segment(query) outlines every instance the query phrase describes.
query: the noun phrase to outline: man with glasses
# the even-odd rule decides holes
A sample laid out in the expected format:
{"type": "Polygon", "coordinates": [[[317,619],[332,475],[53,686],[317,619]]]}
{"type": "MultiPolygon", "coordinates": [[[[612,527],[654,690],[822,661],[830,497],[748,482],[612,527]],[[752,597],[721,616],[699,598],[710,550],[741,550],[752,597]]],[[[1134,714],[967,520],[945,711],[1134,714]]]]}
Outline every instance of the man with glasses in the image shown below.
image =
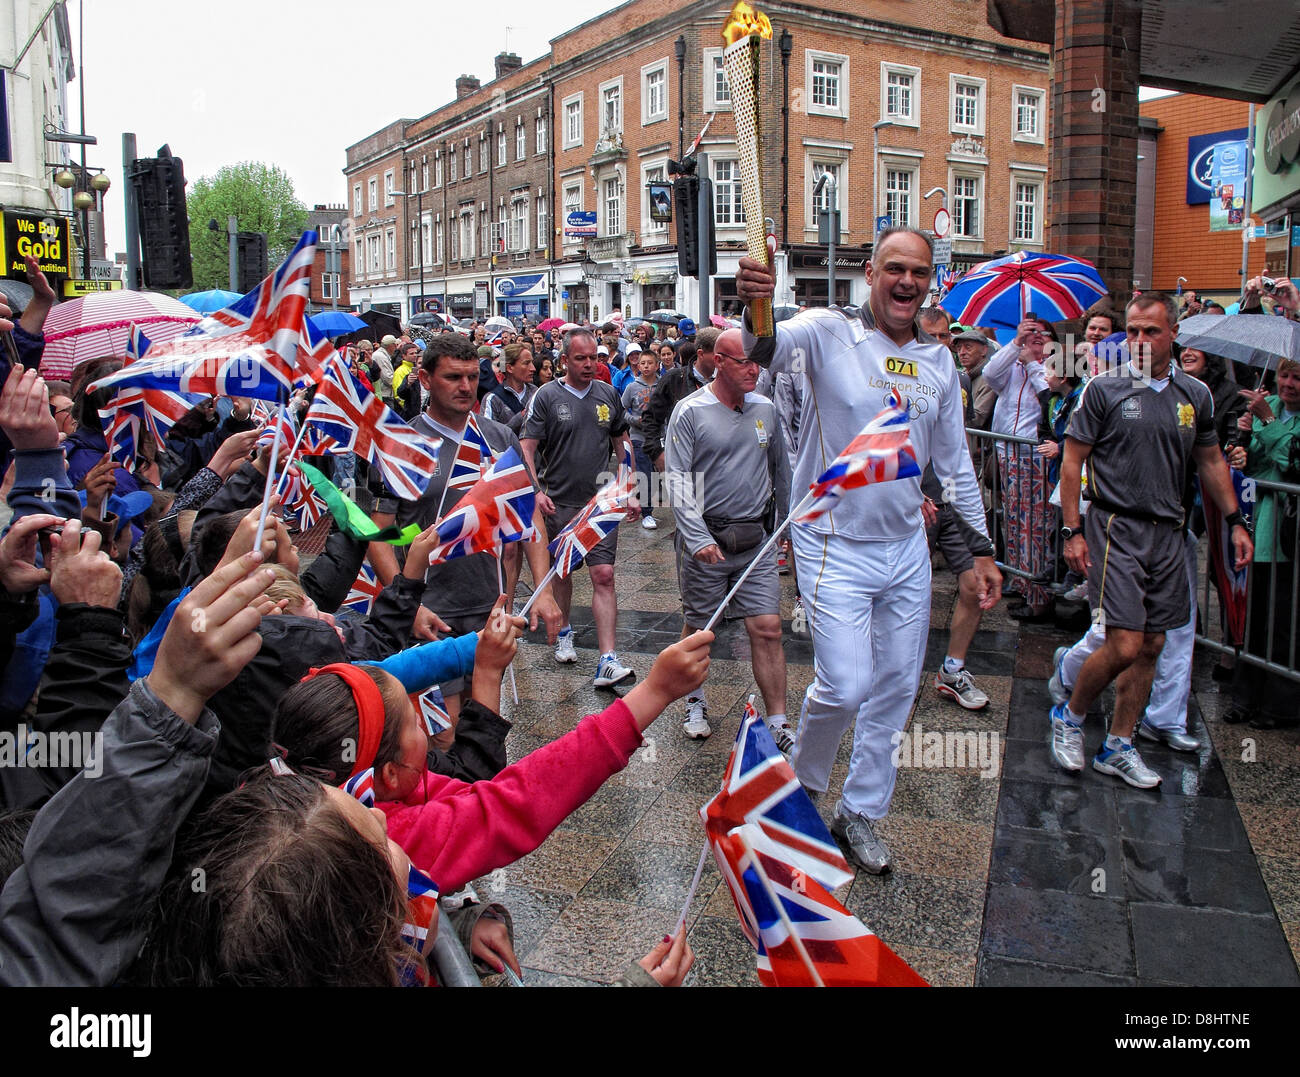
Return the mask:
{"type": "MultiPolygon", "coordinates": [[[[734,583],[756,557],[774,526],[777,507],[789,504],[789,470],[780,426],[773,401],[754,392],[760,366],[745,354],[740,330],[723,331],[714,345],[715,379],[675,405],[668,425],[664,449],[667,475],[676,508],[678,577],[683,599],[683,638],[704,626],[734,583]]],[[[785,715],[786,669],[781,639],[780,592],[775,551],[770,549],[730,603],[731,614],[743,617],[750,642],[753,673],[763,698],[767,724],[779,749],[788,757],[796,742],[785,715]]],[[[712,733],[701,688],[686,698],[685,735],[701,740],[712,733]]]]}

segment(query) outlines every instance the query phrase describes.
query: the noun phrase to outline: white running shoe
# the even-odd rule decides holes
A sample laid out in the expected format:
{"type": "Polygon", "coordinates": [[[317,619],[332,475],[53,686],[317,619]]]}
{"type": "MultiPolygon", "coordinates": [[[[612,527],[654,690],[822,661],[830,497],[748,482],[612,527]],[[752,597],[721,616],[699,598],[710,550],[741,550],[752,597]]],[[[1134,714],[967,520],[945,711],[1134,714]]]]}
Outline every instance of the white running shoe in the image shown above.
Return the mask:
{"type": "Polygon", "coordinates": [[[657,530],[658,524],[653,516],[644,516],[642,520],[642,528],[649,531],[657,530]]]}
{"type": "Polygon", "coordinates": [[[615,657],[605,656],[600,659],[593,683],[596,688],[611,688],[626,679],[635,677],[635,671],[622,665],[615,657]]]}
{"type": "Polygon", "coordinates": [[[686,717],[683,724],[683,731],[689,739],[704,739],[711,735],[712,730],[707,720],[707,705],[703,698],[697,699],[688,699],[686,717]]]}
{"type": "Polygon", "coordinates": [[[554,657],[557,663],[574,663],[578,660],[574,640],[574,633],[570,632],[562,633],[558,638],[554,657]]]}

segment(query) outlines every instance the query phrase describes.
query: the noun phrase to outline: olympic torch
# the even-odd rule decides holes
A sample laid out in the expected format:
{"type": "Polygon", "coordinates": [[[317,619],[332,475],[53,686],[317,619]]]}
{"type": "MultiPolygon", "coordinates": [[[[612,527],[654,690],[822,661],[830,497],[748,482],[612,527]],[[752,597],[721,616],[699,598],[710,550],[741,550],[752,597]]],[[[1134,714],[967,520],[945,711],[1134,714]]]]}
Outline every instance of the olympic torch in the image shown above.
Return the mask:
{"type": "MultiPolygon", "coordinates": [[[[734,5],[722,31],[724,42],[723,65],[728,81],[735,124],[741,183],[742,204],[746,215],[746,244],[748,256],[770,266],[771,259],[766,232],[762,187],[761,124],[759,108],[760,43],[773,37],[769,17],[742,0],[734,5]]],[[[756,337],[772,337],[775,333],[771,300],[758,300],[749,304],[752,329],[756,337]]]]}

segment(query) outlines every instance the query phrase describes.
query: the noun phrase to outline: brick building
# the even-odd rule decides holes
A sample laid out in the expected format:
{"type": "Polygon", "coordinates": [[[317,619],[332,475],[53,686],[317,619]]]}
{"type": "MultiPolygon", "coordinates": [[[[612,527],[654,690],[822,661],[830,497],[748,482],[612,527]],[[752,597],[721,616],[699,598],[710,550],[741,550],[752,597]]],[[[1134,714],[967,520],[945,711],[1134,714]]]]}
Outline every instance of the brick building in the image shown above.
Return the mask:
{"type": "MultiPolygon", "coordinates": [[[[902,25],[898,4],[831,0],[816,7],[765,4],[774,32],[761,73],[765,199],[781,248],[778,285],[788,302],[827,302],[825,247],[819,246],[812,190],[822,171],[830,171],[841,216],[837,301],[862,302],[866,292],[862,273],[878,214],[898,222],[929,227],[941,197],[923,198],[935,186],[948,191],[954,219],[954,263],[959,269],[981,258],[1021,248],[1044,249],[1048,67],[1046,52],[1004,40],[988,26],[982,7],[953,0],[927,7],[925,27],[902,25]]],[[[558,220],[575,210],[595,210],[597,237],[557,239],[557,278],[570,297],[570,315],[642,314],[660,305],[698,310],[696,281],[675,281],[675,229],[651,221],[645,191],[712,115],[716,116],[700,148],[713,184],[718,263],[711,308],[723,312],[736,309],[732,277],[743,247],[744,225],[731,105],[721,62],[721,28],[730,4],[638,0],[552,39],[558,220]]]]}
{"type": "Polygon", "coordinates": [[[347,294],[351,256],[351,224],[347,207],[343,205],[328,205],[316,204],[308,215],[306,228],[318,232],[319,240],[310,278],[309,308],[314,311],[335,308],[347,310],[350,304],[347,294]],[[330,267],[330,251],[337,248],[338,259],[337,270],[330,267]]]}
{"type": "MultiPolygon", "coordinates": [[[[745,235],[729,89],[721,69],[721,27],[731,4],[721,0],[634,0],[553,38],[550,53],[526,65],[498,56],[495,81],[458,80],[458,99],[415,121],[400,120],[349,148],[346,172],[352,196],[354,298],[419,310],[419,301],[463,315],[482,310],[485,287],[494,312],[602,319],[615,310],[637,316],[661,306],[699,312],[698,283],[677,277],[676,226],[651,220],[646,193],[713,114],[714,121],[700,148],[712,183],[719,271],[711,289],[713,311],[736,310],[733,276],[745,235]],[[401,237],[417,227],[410,191],[423,198],[425,285],[417,282],[413,258],[401,264],[401,237]],[[572,213],[594,215],[594,222],[565,229],[572,213]]],[[[826,0],[817,6],[765,3],[776,37],[765,49],[762,82],[765,202],[779,241],[778,288],[784,302],[826,303],[825,248],[818,245],[812,189],[821,172],[830,172],[841,217],[837,301],[861,303],[866,295],[863,273],[878,215],[927,228],[945,190],[953,213],[953,268],[1017,249],[1044,250],[1047,225],[1048,52],[1003,38],[987,24],[983,5],[965,0],[942,0],[925,8],[924,26],[900,22],[909,13],[887,0],[826,0]]]]}
{"type": "MultiPolygon", "coordinates": [[[[1250,107],[1246,102],[1188,94],[1176,94],[1142,103],[1139,148],[1137,237],[1134,277],[1135,287],[1175,291],[1180,276],[1187,278],[1186,287],[1231,303],[1241,291],[1242,237],[1241,231],[1210,231],[1210,152],[1216,142],[1246,140],[1250,107]]],[[[1249,246],[1250,275],[1263,272],[1265,243],[1254,239],[1249,246]]]]}

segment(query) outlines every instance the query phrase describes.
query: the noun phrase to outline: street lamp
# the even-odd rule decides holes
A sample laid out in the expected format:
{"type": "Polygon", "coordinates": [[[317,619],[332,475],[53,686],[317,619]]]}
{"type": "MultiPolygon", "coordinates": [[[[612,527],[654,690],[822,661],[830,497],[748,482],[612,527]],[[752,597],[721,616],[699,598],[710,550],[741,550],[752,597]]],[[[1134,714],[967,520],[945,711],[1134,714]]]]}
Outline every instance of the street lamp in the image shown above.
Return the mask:
{"type": "Polygon", "coordinates": [[[828,306],[834,305],[836,297],[836,246],[839,230],[838,191],[834,177],[829,169],[824,169],[814,186],[812,194],[814,207],[822,191],[829,186],[825,209],[819,214],[819,241],[827,243],[828,255],[827,281],[828,285],[828,306]]]}
{"type": "MultiPolygon", "coordinates": [[[[91,276],[91,252],[89,221],[89,212],[97,207],[102,208],[102,196],[111,186],[111,179],[100,169],[93,173],[84,163],[79,166],[46,162],[48,166],[56,169],[53,176],[54,184],[65,191],[75,189],[72,199],[72,207],[81,214],[82,247],[83,251],[83,277],[88,280],[91,276]]],[[[46,141],[66,141],[78,136],[64,136],[58,132],[46,130],[46,141]]]]}
{"type": "Polygon", "coordinates": [[[874,226],[879,216],[879,197],[880,191],[878,173],[879,158],[878,153],[878,132],[882,129],[897,126],[892,120],[882,120],[873,125],[872,130],[873,156],[873,198],[872,202],[873,208],[873,247],[875,235],[874,226]]]}

